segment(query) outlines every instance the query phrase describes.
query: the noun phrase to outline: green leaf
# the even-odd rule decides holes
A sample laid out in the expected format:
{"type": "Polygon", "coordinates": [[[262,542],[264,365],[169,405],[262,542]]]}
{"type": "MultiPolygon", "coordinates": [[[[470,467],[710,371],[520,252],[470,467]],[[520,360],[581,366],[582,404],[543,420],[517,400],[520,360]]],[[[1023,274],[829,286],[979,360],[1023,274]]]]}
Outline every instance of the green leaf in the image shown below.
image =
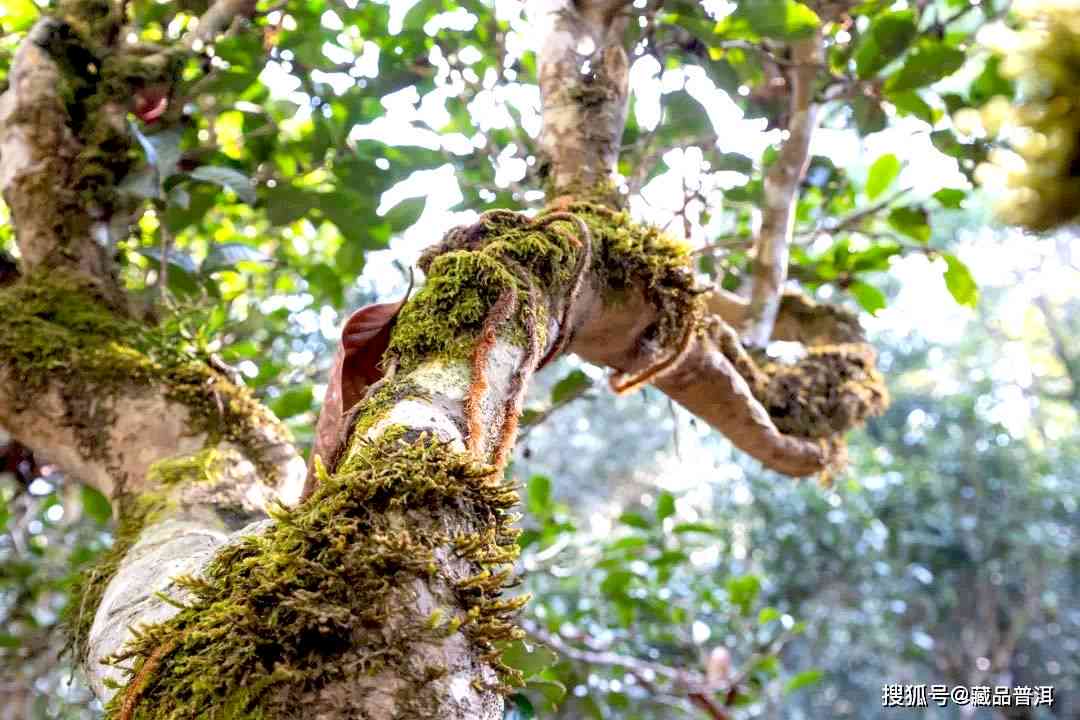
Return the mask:
{"type": "Polygon", "coordinates": [[[1,0],[0,5],[0,28],[5,33],[20,32],[29,29],[39,14],[39,10],[36,4],[30,0],[1,0]]]}
{"type": "Polygon", "coordinates": [[[867,283],[860,281],[853,281],[848,288],[849,291],[863,309],[872,314],[875,314],[886,306],[886,299],[884,293],[877,288],[867,283]]]}
{"type": "Polygon", "coordinates": [[[874,199],[881,195],[896,179],[899,175],[902,167],[900,161],[894,154],[889,153],[881,156],[870,167],[865,189],[868,197],[874,199]]]}
{"type": "Polygon", "coordinates": [[[732,15],[732,19],[745,21],[751,30],[761,36],[786,40],[808,37],[821,25],[820,19],[815,12],[808,7],[794,0],[754,0],[750,2],[743,2],[732,15]]]}
{"type": "Polygon", "coordinates": [[[544,517],[550,514],[552,506],[552,482],[549,477],[542,475],[535,475],[528,481],[526,502],[529,512],[536,516],[544,517]]]}
{"type": "Polygon", "coordinates": [[[501,659],[505,664],[522,672],[526,678],[536,675],[555,664],[559,659],[557,654],[545,646],[519,640],[515,640],[507,644],[503,650],[501,659]]]}
{"type": "Polygon", "coordinates": [[[915,90],[886,94],[886,99],[893,104],[901,115],[911,115],[931,125],[935,123],[937,119],[935,111],[915,90]]]}
{"type": "Polygon", "coordinates": [[[727,581],[726,586],[731,602],[745,615],[756,600],[761,590],[761,581],[756,575],[746,575],[744,576],[731,578],[727,581]]]}
{"type": "Polygon", "coordinates": [[[903,234],[923,244],[927,243],[931,236],[931,229],[929,223],[929,215],[924,208],[916,206],[904,206],[892,210],[888,217],[888,224],[903,234]]]}
{"type": "Polygon", "coordinates": [[[622,524],[638,529],[647,530],[651,528],[651,524],[648,520],[638,513],[624,512],[618,518],[622,524]]]}
{"type": "Polygon", "coordinates": [[[888,118],[880,102],[873,98],[863,95],[859,95],[852,102],[853,114],[857,130],[862,137],[884,130],[887,125],[888,118]]]}
{"type": "Polygon", "coordinates": [[[784,689],[784,693],[790,693],[807,686],[819,683],[824,677],[824,671],[813,669],[798,673],[787,682],[784,689]]]}
{"type": "Polygon", "coordinates": [[[763,626],[780,618],[781,614],[780,611],[772,607],[764,607],[759,611],[757,621],[758,625],[763,626]]]}
{"type": "Polygon", "coordinates": [[[898,92],[928,86],[954,73],[963,65],[966,56],[963,51],[934,40],[924,39],[910,52],[901,68],[886,81],[885,89],[889,92],[898,92]]]}
{"type": "MultiPolygon", "coordinates": [[[[169,272],[179,271],[193,278],[198,272],[198,268],[193,258],[186,252],[173,247],[168,253],[167,260],[169,272]]],[[[135,251],[152,261],[152,265],[155,270],[160,269],[162,258],[161,247],[155,246],[137,247],[135,251]]]]}
{"type": "Polygon", "coordinates": [[[567,689],[565,685],[560,682],[552,680],[544,680],[532,679],[527,681],[526,689],[540,695],[551,709],[556,709],[559,703],[563,701],[567,693],[567,689]]]}
{"type": "Polygon", "coordinates": [[[973,307],[977,304],[979,296],[978,287],[968,267],[954,255],[947,253],[942,253],[947,265],[944,275],[946,286],[949,291],[957,302],[962,305],[973,307]]]}
{"type": "Polygon", "coordinates": [[[267,188],[264,193],[267,215],[271,223],[277,226],[285,226],[303,217],[317,203],[317,196],[288,184],[280,182],[272,188],[267,188]]]}
{"type": "Polygon", "coordinates": [[[551,404],[559,404],[575,397],[591,387],[592,382],[586,374],[579,369],[575,369],[558,381],[553,387],[551,393],[551,404]]]}
{"type": "Polygon", "coordinates": [[[239,199],[252,206],[256,201],[255,189],[250,179],[242,173],[230,167],[218,166],[200,166],[188,174],[192,179],[218,185],[234,192],[239,199]]]}
{"type": "Polygon", "coordinates": [[[17,636],[5,633],[0,633],[0,648],[6,648],[11,649],[19,647],[22,641],[17,636]]]}
{"type": "Polygon", "coordinates": [[[383,215],[385,219],[396,233],[405,230],[416,222],[422,213],[425,207],[426,201],[425,197],[406,199],[398,204],[383,215]]]}
{"type": "Polygon", "coordinates": [[[239,262],[269,263],[270,259],[265,253],[251,246],[240,243],[221,243],[211,245],[206,256],[201,265],[201,271],[207,274],[223,270],[234,270],[239,262]]]}
{"type": "Polygon", "coordinates": [[[112,510],[110,502],[104,495],[94,488],[85,485],[81,487],[80,492],[83,510],[86,515],[100,524],[104,525],[108,523],[112,517],[112,510]]]}
{"type": "Polygon", "coordinates": [[[634,580],[635,576],[631,571],[619,570],[609,573],[600,585],[600,589],[607,597],[621,597],[626,595],[626,590],[630,583],[634,580]]]}
{"type": "Polygon", "coordinates": [[[950,209],[960,209],[964,200],[967,198],[967,192],[961,189],[943,188],[933,194],[933,197],[943,206],[950,209]]]}
{"type": "Polygon", "coordinates": [[[314,401],[311,385],[307,385],[299,388],[292,388],[284,392],[271,403],[271,408],[278,418],[285,419],[304,413],[311,409],[314,401]]]}
{"type": "Polygon", "coordinates": [[[662,492],[658,498],[656,515],[658,520],[661,521],[675,514],[675,498],[670,492],[662,492]]]}
{"type": "Polygon", "coordinates": [[[885,13],[875,19],[860,40],[854,55],[857,74],[862,79],[871,78],[905,51],[910,45],[917,35],[917,21],[914,11],[907,10],[893,13],[885,13]]]}
{"type": "Polygon", "coordinates": [[[694,522],[676,524],[671,531],[676,534],[699,533],[713,535],[719,535],[719,530],[716,526],[706,523],[694,522]]]}
{"type": "Polygon", "coordinates": [[[504,711],[503,720],[534,720],[536,717],[536,712],[530,700],[523,693],[515,693],[509,699],[510,701],[504,711]]]}
{"type": "Polygon", "coordinates": [[[1000,69],[1002,58],[994,55],[987,59],[983,70],[972,83],[970,89],[970,100],[974,106],[981,106],[996,96],[1003,96],[1010,99],[1015,95],[1015,87],[1013,82],[1001,74],[1000,69]]]}
{"type": "Polygon", "coordinates": [[[748,175],[753,172],[753,161],[745,155],[733,152],[718,152],[712,161],[711,159],[712,169],[716,171],[733,171],[748,175]]]}

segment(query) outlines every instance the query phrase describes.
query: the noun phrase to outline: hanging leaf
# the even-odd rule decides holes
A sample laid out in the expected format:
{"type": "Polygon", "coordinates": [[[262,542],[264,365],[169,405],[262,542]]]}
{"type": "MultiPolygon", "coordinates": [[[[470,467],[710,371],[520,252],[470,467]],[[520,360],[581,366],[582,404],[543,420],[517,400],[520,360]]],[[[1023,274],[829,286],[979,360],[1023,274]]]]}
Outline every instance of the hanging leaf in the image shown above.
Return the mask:
{"type": "Polygon", "coordinates": [[[925,208],[914,206],[898,207],[891,211],[888,217],[888,224],[906,236],[910,237],[923,244],[929,242],[931,235],[931,229],[929,223],[929,215],[925,208]]]}
{"type": "Polygon", "coordinates": [[[954,73],[964,64],[965,56],[963,51],[934,40],[924,39],[910,53],[901,68],[886,81],[885,89],[889,92],[895,92],[914,89],[930,85],[954,73]]]}
{"type": "Polygon", "coordinates": [[[582,393],[592,385],[592,382],[586,374],[579,369],[575,369],[557,382],[552,389],[551,394],[551,404],[559,404],[572,398],[582,393]]]}
{"type": "Polygon", "coordinates": [[[240,200],[250,205],[256,203],[256,196],[255,189],[250,179],[242,173],[230,167],[218,166],[201,166],[188,173],[192,179],[215,184],[234,192],[240,200]]]}
{"type": "Polygon", "coordinates": [[[902,54],[910,45],[917,35],[917,20],[913,11],[906,10],[898,12],[882,14],[875,19],[861,39],[855,51],[856,71],[860,79],[869,79],[902,54]]]}
{"type": "Polygon", "coordinates": [[[269,263],[272,259],[261,251],[251,246],[240,243],[221,243],[211,245],[207,255],[201,266],[201,271],[206,274],[224,270],[234,270],[239,262],[269,263]]]}
{"type": "Polygon", "coordinates": [[[954,255],[943,252],[942,256],[946,262],[946,269],[944,273],[944,278],[947,288],[957,302],[962,305],[973,307],[977,304],[979,295],[978,287],[968,267],[954,255]]]}
{"type": "Polygon", "coordinates": [[[896,179],[899,175],[902,167],[898,158],[892,153],[881,155],[870,167],[865,189],[869,199],[875,199],[883,193],[896,179]]]}
{"type": "Polygon", "coordinates": [[[886,298],[883,292],[877,288],[867,283],[860,281],[853,281],[848,288],[849,291],[863,309],[868,313],[875,314],[882,309],[886,307],[886,298]]]}

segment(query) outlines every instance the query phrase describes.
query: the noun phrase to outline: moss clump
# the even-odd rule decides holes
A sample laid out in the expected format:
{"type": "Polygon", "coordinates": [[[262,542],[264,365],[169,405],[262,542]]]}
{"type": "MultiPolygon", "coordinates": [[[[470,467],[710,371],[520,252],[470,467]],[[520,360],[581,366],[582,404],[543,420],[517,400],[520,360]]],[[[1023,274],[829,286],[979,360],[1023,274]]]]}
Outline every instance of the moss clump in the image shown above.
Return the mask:
{"type": "Polygon", "coordinates": [[[262,463],[268,427],[278,423],[244,388],[236,386],[196,356],[184,350],[179,338],[164,338],[157,331],[131,319],[112,308],[98,289],[75,277],[57,271],[32,273],[22,281],[0,289],[0,305],[8,310],[0,337],[0,363],[24,390],[16,410],[29,405],[50,386],[61,393],[67,409],[66,423],[75,431],[81,453],[92,459],[109,460],[108,429],[115,419],[110,398],[134,386],[163,386],[168,399],[188,407],[191,434],[206,434],[210,445],[226,439],[249,451],[250,457],[270,478],[276,470],[269,461],[262,463]]]}
{"type": "MultiPolygon", "coordinates": [[[[374,442],[354,436],[352,449],[333,476],[322,478],[312,498],[298,508],[278,513],[275,524],[262,534],[249,536],[221,550],[202,577],[181,579],[180,584],[192,594],[189,604],[170,620],[141,630],[121,659],[136,657],[136,673],[153,656],[153,672],[140,678],[133,718],[269,717],[294,715],[297,699],[357,673],[372,674],[387,666],[406,666],[416,642],[436,642],[461,629],[490,663],[496,661],[495,643],[518,635],[510,619],[526,598],[502,598],[518,548],[511,509],[517,500],[517,489],[494,470],[423,434],[413,438],[401,427],[390,429],[374,442]],[[437,599],[462,611],[442,610],[446,617],[403,620],[400,608],[411,601],[417,579],[432,589],[437,599]],[[467,561],[468,570],[446,568],[435,557],[449,549],[467,561]]],[[[108,708],[114,717],[128,696],[121,690],[108,708]]],[[[512,680],[512,671],[502,667],[503,680],[512,680]]],[[[446,669],[428,668],[424,671],[437,675],[446,669]]]]}
{"type": "Polygon", "coordinates": [[[151,466],[148,475],[150,481],[156,485],[167,486],[187,482],[212,482],[221,477],[224,464],[224,459],[220,451],[214,447],[209,447],[192,455],[166,459],[158,462],[151,466]]]}
{"type": "Polygon", "coordinates": [[[577,239],[570,233],[554,225],[535,227],[527,216],[508,211],[486,213],[474,226],[453,229],[441,243],[428,250],[421,259],[420,265],[428,275],[428,281],[398,317],[389,350],[399,358],[402,369],[408,370],[424,359],[433,357],[466,358],[473,350],[485,320],[500,298],[509,290],[515,297],[513,319],[499,330],[518,345],[527,343],[525,326],[537,326],[538,332],[549,309],[544,302],[538,308],[531,297],[531,288],[550,290],[544,300],[551,303],[565,302],[558,294],[572,285],[574,265],[581,250],[577,239]]]}
{"type": "Polygon", "coordinates": [[[766,408],[778,428],[784,433],[808,438],[827,438],[839,435],[859,425],[872,415],[880,414],[888,403],[888,394],[882,375],[875,369],[875,352],[866,342],[808,347],[807,356],[795,364],[767,363],[761,368],[768,381],[754,392],[766,408]]]}
{"type": "Polygon", "coordinates": [[[566,208],[584,220],[589,227],[593,238],[593,270],[604,285],[607,299],[616,301],[621,293],[637,288],[644,292],[646,299],[657,308],[659,317],[655,340],[662,346],[671,347],[677,342],[692,311],[698,291],[695,287],[688,246],[656,228],[635,223],[628,214],[590,203],[573,203],[566,208]]]}

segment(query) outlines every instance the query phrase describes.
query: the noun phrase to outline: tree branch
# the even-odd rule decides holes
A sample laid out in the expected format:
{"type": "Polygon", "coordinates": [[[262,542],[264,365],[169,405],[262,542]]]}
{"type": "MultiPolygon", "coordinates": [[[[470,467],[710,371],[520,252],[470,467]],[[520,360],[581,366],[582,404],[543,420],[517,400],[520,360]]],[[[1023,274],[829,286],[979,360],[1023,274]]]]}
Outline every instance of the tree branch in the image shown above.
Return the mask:
{"type": "Polygon", "coordinates": [[[748,326],[743,330],[744,339],[750,346],[761,347],[767,343],[772,331],[787,274],[789,247],[793,231],[799,188],[808,164],[811,139],[817,123],[818,108],[814,101],[814,82],[824,58],[824,45],[820,32],[810,38],[792,43],[792,57],[797,66],[789,70],[791,83],[790,119],[788,125],[788,137],[783,143],[777,159],[767,172],[764,183],[765,195],[762,224],[755,243],[755,256],[748,326]]]}
{"type": "Polygon", "coordinates": [[[542,173],[549,185],[548,200],[564,195],[580,197],[591,195],[599,201],[614,205],[619,202],[609,179],[616,166],[628,108],[628,61],[622,38],[627,19],[622,10],[629,3],[624,0],[544,0],[536,3],[543,41],[538,53],[538,70],[543,106],[543,126],[539,143],[542,173]]]}

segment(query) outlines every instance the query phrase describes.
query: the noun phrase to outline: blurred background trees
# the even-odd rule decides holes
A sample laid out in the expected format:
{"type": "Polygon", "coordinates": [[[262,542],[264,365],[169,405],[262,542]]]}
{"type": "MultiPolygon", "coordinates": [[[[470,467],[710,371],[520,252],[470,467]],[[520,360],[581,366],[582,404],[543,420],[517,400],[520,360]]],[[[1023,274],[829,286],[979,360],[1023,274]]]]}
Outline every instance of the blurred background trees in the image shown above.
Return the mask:
{"type": "MultiPolygon", "coordinates": [[[[701,280],[736,289],[746,275],[765,171],[776,156],[786,105],[784,42],[843,8],[827,28],[827,76],[818,91],[825,110],[798,205],[791,274],[805,290],[863,311],[888,377],[894,405],[853,439],[850,469],[827,484],[797,483],[762,471],[653,391],[615,399],[597,370],[566,359],[545,372],[531,396],[513,470],[526,487],[522,566],[534,599],[523,622],[559,656],[530,643],[507,651],[532,677],[508,714],[549,718],[886,717],[898,713],[881,707],[882,684],[1054,685],[1058,703],[1017,717],[1076,717],[1080,690],[1080,435],[1075,431],[1080,390],[1080,243],[1069,228],[1038,238],[992,225],[988,199],[971,182],[992,148],[985,129],[952,119],[1016,91],[997,57],[974,41],[981,26],[1010,20],[1003,0],[817,3],[782,0],[634,2],[631,112],[620,169],[630,211],[685,238],[696,248],[701,280]],[[719,703],[700,691],[730,688],[719,703]]],[[[167,104],[171,124],[134,123],[142,162],[124,184],[143,208],[136,235],[112,238],[129,286],[168,300],[167,325],[182,330],[193,352],[211,354],[234,367],[301,439],[309,441],[339,322],[352,307],[401,292],[419,251],[488,207],[534,208],[544,200],[533,151],[541,117],[527,19],[522,2],[310,2],[262,2],[252,32],[239,32],[189,63],[190,84],[167,104]]],[[[112,541],[108,502],[0,437],[0,718],[92,718],[100,714],[64,656],[60,619],[71,580],[112,541]]],[[[178,38],[206,3],[131,2],[140,40],[178,38]]],[[[0,12],[0,77],[23,33],[46,4],[9,0],[0,12]]],[[[0,249],[14,251],[7,225],[0,227],[0,249]]],[[[927,717],[969,717],[953,705],[927,717]]]]}

